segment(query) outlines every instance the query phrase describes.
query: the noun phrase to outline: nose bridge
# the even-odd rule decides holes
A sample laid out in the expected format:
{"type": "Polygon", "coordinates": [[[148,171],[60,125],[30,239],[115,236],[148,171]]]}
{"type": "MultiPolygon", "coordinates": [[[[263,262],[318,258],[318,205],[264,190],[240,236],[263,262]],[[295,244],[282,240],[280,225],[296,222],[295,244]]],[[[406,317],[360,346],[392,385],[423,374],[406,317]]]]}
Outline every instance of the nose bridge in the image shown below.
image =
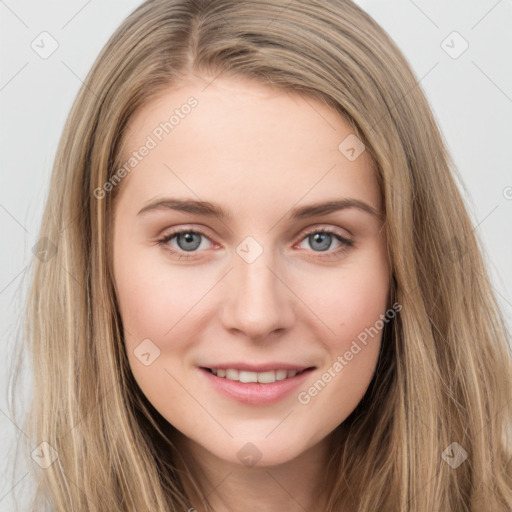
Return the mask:
{"type": "Polygon", "coordinates": [[[236,252],[233,256],[233,264],[234,268],[229,277],[228,294],[223,320],[226,328],[235,328],[254,338],[264,337],[275,329],[287,327],[292,320],[291,295],[284,285],[277,276],[280,272],[277,268],[273,250],[249,235],[236,248],[236,252]]]}

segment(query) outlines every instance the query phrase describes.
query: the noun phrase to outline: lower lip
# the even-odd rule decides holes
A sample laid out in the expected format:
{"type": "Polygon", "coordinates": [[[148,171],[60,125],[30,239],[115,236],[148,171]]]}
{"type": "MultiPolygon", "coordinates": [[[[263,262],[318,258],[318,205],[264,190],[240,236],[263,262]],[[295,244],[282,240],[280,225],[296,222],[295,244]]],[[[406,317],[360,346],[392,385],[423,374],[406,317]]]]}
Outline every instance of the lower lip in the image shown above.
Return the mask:
{"type": "Polygon", "coordinates": [[[244,383],[216,376],[207,370],[200,368],[201,373],[204,374],[208,381],[216,390],[228,397],[236,400],[241,403],[249,405],[266,405],[274,403],[285,397],[305,381],[314,369],[309,369],[293,377],[267,384],[259,383],[244,383]]]}

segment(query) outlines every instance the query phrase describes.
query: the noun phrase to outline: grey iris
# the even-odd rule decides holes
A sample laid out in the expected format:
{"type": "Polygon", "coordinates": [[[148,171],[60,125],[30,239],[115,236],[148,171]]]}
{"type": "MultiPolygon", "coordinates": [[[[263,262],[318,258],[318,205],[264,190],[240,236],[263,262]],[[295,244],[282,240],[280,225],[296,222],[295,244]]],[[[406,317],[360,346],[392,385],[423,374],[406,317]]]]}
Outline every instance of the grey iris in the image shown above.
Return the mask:
{"type": "Polygon", "coordinates": [[[321,242],[320,246],[316,246],[320,251],[324,251],[330,248],[332,236],[330,233],[316,233],[308,236],[311,247],[315,248],[313,241],[314,242],[321,242]]]}
{"type": "Polygon", "coordinates": [[[177,235],[177,241],[178,245],[182,250],[187,251],[192,251],[198,248],[202,239],[200,239],[201,235],[199,233],[181,233],[177,235]],[[185,243],[180,243],[181,239],[185,239],[185,243]],[[194,237],[196,237],[196,241],[192,241],[194,237]]]}

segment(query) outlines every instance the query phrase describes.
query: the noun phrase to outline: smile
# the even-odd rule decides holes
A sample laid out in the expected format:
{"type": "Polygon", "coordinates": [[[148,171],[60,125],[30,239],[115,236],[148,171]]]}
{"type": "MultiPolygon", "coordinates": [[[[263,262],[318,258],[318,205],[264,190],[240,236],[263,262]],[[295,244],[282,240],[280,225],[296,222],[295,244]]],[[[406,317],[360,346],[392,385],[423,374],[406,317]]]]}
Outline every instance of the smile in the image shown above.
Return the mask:
{"type": "Polygon", "coordinates": [[[315,367],[280,368],[281,365],[276,365],[274,370],[265,365],[260,365],[259,371],[254,371],[254,366],[250,369],[230,368],[226,364],[224,368],[210,368],[203,366],[199,367],[200,374],[212,388],[222,395],[246,405],[259,406],[269,405],[277,402],[289,395],[300,386],[304,386],[305,381],[315,369],[315,367]]]}
{"type": "Polygon", "coordinates": [[[205,368],[215,376],[229,380],[245,383],[257,383],[268,384],[288,379],[306,371],[307,369],[301,371],[282,369],[272,370],[260,372],[249,371],[230,368],[226,369],[213,369],[205,368]]]}

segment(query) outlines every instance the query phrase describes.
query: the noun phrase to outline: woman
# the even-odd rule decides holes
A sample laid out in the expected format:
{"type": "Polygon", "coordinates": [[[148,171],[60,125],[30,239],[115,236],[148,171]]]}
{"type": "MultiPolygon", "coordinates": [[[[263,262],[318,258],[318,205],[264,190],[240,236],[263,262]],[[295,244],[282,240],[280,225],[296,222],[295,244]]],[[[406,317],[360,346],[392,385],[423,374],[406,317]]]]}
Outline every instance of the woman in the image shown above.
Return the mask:
{"type": "Polygon", "coordinates": [[[74,104],[59,147],[40,236],[54,251],[36,261],[27,314],[29,346],[34,362],[34,399],[27,427],[33,438],[31,458],[39,464],[40,498],[56,510],[196,510],[427,511],[503,511],[512,509],[511,445],[506,436],[511,423],[512,367],[507,333],[494,298],[469,218],[453,177],[453,166],[426,100],[404,57],[382,29],[355,4],[344,1],[190,1],[148,0],[129,16],[102,50],[74,104]]]}

